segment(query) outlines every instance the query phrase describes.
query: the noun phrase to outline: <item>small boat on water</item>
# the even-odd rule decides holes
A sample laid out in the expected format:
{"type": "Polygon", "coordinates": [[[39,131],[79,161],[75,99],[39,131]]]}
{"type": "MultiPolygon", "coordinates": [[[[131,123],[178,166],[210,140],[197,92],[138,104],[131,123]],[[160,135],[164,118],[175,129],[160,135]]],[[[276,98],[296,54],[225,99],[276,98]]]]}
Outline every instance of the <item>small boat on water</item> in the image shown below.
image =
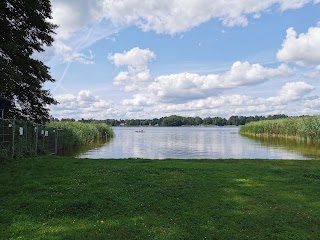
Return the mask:
{"type": "Polygon", "coordinates": [[[140,132],[141,133],[146,131],[143,130],[137,130],[134,132],[140,132]]]}

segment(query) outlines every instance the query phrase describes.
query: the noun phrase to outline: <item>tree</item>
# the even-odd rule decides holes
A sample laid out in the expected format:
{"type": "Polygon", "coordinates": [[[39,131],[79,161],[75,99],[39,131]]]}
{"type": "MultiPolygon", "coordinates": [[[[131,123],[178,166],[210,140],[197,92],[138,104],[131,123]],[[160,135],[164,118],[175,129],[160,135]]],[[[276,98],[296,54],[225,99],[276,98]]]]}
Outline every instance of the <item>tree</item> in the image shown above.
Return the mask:
{"type": "Polygon", "coordinates": [[[237,116],[232,116],[228,119],[227,124],[230,125],[234,125],[238,126],[240,122],[239,119],[239,117],[237,116]]]}
{"type": "Polygon", "coordinates": [[[48,81],[54,83],[54,79],[50,76],[48,67],[42,62],[32,57],[35,52],[43,52],[45,45],[50,46],[53,41],[54,30],[56,26],[48,21],[51,17],[51,4],[49,0],[2,0],[0,4],[0,96],[10,99],[12,103],[6,116],[32,120],[36,122],[46,122],[49,118],[49,114],[48,105],[57,103],[52,97],[48,90],[43,89],[43,84],[48,81]]]}
{"type": "Polygon", "coordinates": [[[172,115],[168,117],[164,117],[162,123],[163,126],[182,126],[183,124],[183,117],[175,115],[172,115]]]}
{"type": "Polygon", "coordinates": [[[201,125],[203,122],[202,118],[201,118],[197,116],[197,117],[194,118],[194,125],[201,125]]]}
{"type": "Polygon", "coordinates": [[[224,118],[218,117],[214,117],[212,120],[212,124],[218,126],[223,126],[227,125],[227,120],[224,118]]]}

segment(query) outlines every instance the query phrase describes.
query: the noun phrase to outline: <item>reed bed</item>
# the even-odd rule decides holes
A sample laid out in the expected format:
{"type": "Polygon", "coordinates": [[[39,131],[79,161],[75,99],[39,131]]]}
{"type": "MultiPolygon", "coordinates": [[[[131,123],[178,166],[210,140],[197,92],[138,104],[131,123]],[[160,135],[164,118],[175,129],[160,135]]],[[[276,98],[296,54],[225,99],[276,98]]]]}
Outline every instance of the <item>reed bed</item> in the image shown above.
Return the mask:
{"type": "Polygon", "coordinates": [[[61,134],[63,134],[62,141],[62,145],[64,149],[72,147],[77,146],[85,145],[93,143],[99,140],[102,140],[114,136],[113,130],[108,125],[104,124],[93,124],[77,122],[54,122],[49,125],[61,129],[62,129],[61,134]]]}
{"type": "Polygon", "coordinates": [[[306,117],[291,117],[283,119],[271,120],[265,120],[257,122],[251,122],[245,125],[240,127],[240,133],[246,135],[273,137],[291,138],[299,140],[303,140],[315,142],[320,142],[320,116],[308,116],[306,117]]]}

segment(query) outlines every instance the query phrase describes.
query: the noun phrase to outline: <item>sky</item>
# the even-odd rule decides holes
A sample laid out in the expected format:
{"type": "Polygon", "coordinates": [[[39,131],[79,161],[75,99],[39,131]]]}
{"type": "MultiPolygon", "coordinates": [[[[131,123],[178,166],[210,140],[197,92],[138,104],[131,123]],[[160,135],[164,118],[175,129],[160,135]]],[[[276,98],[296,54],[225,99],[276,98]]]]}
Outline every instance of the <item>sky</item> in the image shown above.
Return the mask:
{"type": "Polygon", "coordinates": [[[320,0],[161,0],[52,0],[52,22],[58,25],[53,45],[35,56],[49,66],[51,75],[57,81],[43,85],[60,104],[50,107],[50,113],[54,118],[95,119],[151,119],[172,115],[210,117],[218,116],[227,118],[233,115],[244,116],[283,114],[291,116],[320,114],[320,0]]]}

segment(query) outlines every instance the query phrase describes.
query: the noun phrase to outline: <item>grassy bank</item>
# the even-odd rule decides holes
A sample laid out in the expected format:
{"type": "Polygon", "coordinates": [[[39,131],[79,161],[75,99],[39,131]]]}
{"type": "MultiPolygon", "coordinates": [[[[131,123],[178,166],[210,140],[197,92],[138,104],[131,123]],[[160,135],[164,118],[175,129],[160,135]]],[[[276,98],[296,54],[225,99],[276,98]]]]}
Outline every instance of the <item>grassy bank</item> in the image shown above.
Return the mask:
{"type": "Polygon", "coordinates": [[[46,157],[42,158],[32,158],[11,163],[0,169],[0,236],[4,239],[212,239],[319,239],[320,208],[320,161],[279,161],[257,160],[165,160],[161,161],[141,160],[96,160],[59,157],[46,157]]]}
{"type": "Polygon", "coordinates": [[[87,145],[94,142],[98,140],[105,139],[109,137],[113,137],[114,134],[112,128],[105,124],[93,124],[77,122],[54,122],[49,124],[52,127],[59,128],[63,130],[62,132],[63,136],[61,140],[62,142],[62,148],[66,149],[71,148],[75,146],[87,145]]]}
{"type": "Polygon", "coordinates": [[[320,117],[316,116],[312,117],[292,117],[283,119],[271,120],[267,120],[256,122],[252,122],[240,127],[240,133],[248,135],[262,136],[273,137],[279,137],[292,138],[300,140],[305,140],[315,142],[319,142],[320,138],[320,117]]]}

